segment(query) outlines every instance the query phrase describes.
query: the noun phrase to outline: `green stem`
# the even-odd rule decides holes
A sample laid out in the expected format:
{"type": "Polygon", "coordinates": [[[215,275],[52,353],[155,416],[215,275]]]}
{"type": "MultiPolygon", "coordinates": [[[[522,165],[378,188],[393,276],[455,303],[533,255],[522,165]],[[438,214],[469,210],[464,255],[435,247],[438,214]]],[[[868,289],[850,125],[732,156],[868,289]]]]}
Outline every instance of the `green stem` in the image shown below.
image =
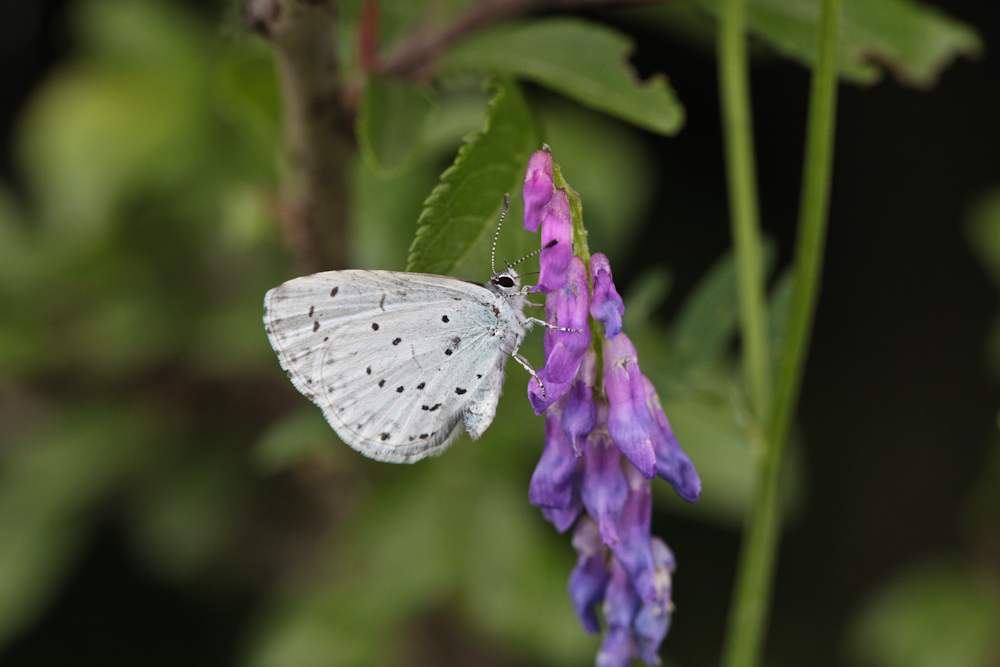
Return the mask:
{"type": "Polygon", "coordinates": [[[724,667],[755,667],[760,664],[767,621],[780,527],[780,483],[789,428],[797,405],[803,371],[815,312],[827,225],[837,88],[837,60],[842,0],[823,0],[819,42],[819,55],[812,80],[799,227],[795,257],[795,284],[786,335],[782,351],[772,414],[767,430],[767,448],[759,464],[753,505],[749,515],[723,657],[724,667]]]}
{"type": "Polygon", "coordinates": [[[770,410],[771,383],[768,353],[767,314],[765,299],[754,154],[745,32],[744,0],[726,0],[721,18],[718,59],[728,182],[731,226],[737,264],[743,367],[743,371],[751,405],[758,423],[766,424],[770,410]]]}

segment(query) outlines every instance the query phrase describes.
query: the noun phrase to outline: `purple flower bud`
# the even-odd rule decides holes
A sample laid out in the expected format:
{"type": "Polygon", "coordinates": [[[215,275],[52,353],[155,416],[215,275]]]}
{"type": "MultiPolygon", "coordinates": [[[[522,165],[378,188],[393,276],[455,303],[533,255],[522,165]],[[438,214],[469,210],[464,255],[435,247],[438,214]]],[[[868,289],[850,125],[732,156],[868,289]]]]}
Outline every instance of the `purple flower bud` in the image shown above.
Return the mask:
{"type": "Polygon", "coordinates": [[[658,475],[670,483],[678,495],[689,502],[696,502],[700,496],[701,486],[700,478],[690,459],[681,447],[670,426],[652,382],[644,376],[643,381],[647,404],[658,426],[660,436],[654,441],[654,447],[658,475]]]}
{"type": "Polygon", "coordinates": [[[665,543],[657,537],[652,537],[652,549],[658,597],[654,602],[644,604],[636,615],[634,622],[634,638],[638,655],[646,663],[651,665],[659,663],[658,654],[659,648],[669,629],[672,609],[671,598],[672,581],[671,576],[675,568],[675,561],[672,553],[665,543]]]}
{"type": "Polygon", "coordinates": [[[538,283],[531,288],[532,292],[548,293],[559,289],[566,283],[568,270],[573,253],[572,249],[573,229],[568,197],[564,190],[556,189],[549,202],[542,211],[541,252],[539,257],[540,273],[538,283]]]}
{"type": "Polygon", "coordinates": [[[590,259],[590,268],[593,284],[593,301],[590,308],[590,313],[593,318],[605,325],[605,337],[610,340],[615,338],[621,331],[622,325],[622,318],[625,309],[623,301],[617,291],[613,281],[609,260],[603,253],[595,253],[590,259]]]}
{"type": "Polygon", "coordinates": [[[572,542],[578,553],[578,561],[569,578],[569,593],[577,614],[587,632],[595,635],[600,630],[594,607],[604,599],[604,594],[609,575],[605,559],[605,553],[597,526],[591,518],[584,516],[577,525],[572,542]]]}
{"type": "Polygon", "coordinates": [[[529,499],[533,505],[544,508],[567,509],[573,505],[574,488],[580,467],[580,462],[573,452],[572,446],[561,425],[563,401],[545,413],[545,443],[542,455],[532,476],[529,489],[529,499]]]}
{"type": "Polygon", "coordinates": [[[617,525],[628,496],[628,485],[621,467],[621,455],[607,431],[607,405],[602,402],[597,406],[598,425],[590,435],[583,450],[583,472],[580,482],[580,493],[583,504],[587,511],[598,523],[602,540],[605,544],[612,545],[617,543],[619,538],[617,525]]]}
{"type": "Polygon", "coordinates": [[[620,516],[618,526],[618,542],[610,546],[616,558],[628,573],[634,586],[643,602],[653,602],[657,597],[657,592],[650,534],[652,503],[649,481],[631,465],[624,465],[623,469],[628,485],[628,495],[620,516]]]}
{"type": "Polygon", "coordinates": [[[569,391],[566,405],[562,418],[562,427],[573,446],[574,453],[578,456],[582,454],[584,442],[597,423],[597,411],[593,396],[593,387],[596,375],[596,354],[593,349],[588,347],[581,362],[575,381],[569,391]]]}
{"type": "Polygon", "coordinates": [[[529,231],[536,232],[542,220],[542,211],[551,199],[554,191],[553,168],[553,160],[549,150],[546,145],[543,150],[537,151],[531,156],[527,169],[522,193],[524,204],[524,228],[529,231]]]}
{"type": "Polygon", "coordinates": [[[589,293],[586,270],[582,260],[572,256],[568,266],[567,281],[557,290],[546,297],[546,321],[550,324],[576,331],[562,331],[546,328],[544,339],[545,365],[536,373],[546,389],[542,398],[542,388],[534,378],[529,379],[528,395],[537,416],[568,391],[578,370],[591,341],[591,336],[588,319],[589,293]]]}
{"type": "Polygon", "coordinates": [[[647,404],[646,393],[636,351],[628,336],[622,333],[613,339],[603,341],[604,364],[603,381],[610,406],[608,420],[609,432],[613,440],[626,458],[648,479],[656,475],[656,456],[653,443],[660,437],[659,428],[647,404]]]}
{"type": "Polygon", "coordinates": [[[596,663],[597,667],[628,667],[636,653],[636,649],[632,634],[632,624],[640,605],[640,601],[633,586],[628,573],[616,559],[612,559],[611,576],[606,589],[603,611],[608,626],[608,630],[597,656],[596,663]]]}

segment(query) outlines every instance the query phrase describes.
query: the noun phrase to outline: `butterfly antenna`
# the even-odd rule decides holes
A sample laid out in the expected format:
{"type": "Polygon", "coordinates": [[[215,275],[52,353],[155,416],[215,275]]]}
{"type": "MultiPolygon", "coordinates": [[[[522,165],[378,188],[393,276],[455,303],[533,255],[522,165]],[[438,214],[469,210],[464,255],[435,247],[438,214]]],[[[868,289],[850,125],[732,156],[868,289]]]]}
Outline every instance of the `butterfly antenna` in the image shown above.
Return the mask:
{"type": "Polygon", "coordinates": [[[501,214],[493,243],[491,254],[491,268],[494,275],[496,274],[495,265],[495,251],[501,227],[509,207],[509,194],[505,193],[503,199],[503,206],[501,214]]]}
{"type": "MultiPolygon", "coordinates": [[[[554,239],[543,247],[536,250],[523,257],[512,264],[508,264],[509,268],[514,266],[528,259],[537,255],[543,250],[549,249],[556,245],[559,241],[559,239],[554,239]]],[[[529,273],[524,275],[530,275],[529,273]]]]}

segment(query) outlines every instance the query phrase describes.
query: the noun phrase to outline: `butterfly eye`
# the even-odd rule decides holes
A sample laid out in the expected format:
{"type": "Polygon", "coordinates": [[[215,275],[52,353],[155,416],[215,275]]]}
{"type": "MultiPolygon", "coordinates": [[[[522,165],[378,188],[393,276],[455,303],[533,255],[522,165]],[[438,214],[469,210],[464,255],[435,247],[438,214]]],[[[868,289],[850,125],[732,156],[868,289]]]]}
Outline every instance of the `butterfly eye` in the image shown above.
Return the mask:
{"type": "Polygon", "coordinates": [[[508,288],[513,287],[514,283],[513,279],[508,276],[500,276],[496,281],[501,287],[508,288]]]}

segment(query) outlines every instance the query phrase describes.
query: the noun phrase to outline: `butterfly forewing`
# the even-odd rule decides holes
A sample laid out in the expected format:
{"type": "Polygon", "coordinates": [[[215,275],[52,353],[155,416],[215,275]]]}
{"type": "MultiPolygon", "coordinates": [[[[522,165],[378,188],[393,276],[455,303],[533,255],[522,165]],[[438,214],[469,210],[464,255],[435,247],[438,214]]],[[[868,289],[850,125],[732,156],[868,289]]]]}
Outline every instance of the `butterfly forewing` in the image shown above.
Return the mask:
{"type": "Polygon", "coordinates": [[[480,285],[442,276],[374,271],[341,271],[323,273],[292,280],[270,291],[265,299],[265,325],[271,344],[296,387],[322,408],[328,421],[345,442],[367,455],[384,461],[412,461],[442,451],[459,432],[464,410],[475,396],[498,396],[506,354],[496,342],[497,318],[493,294],[480,285]]]}

